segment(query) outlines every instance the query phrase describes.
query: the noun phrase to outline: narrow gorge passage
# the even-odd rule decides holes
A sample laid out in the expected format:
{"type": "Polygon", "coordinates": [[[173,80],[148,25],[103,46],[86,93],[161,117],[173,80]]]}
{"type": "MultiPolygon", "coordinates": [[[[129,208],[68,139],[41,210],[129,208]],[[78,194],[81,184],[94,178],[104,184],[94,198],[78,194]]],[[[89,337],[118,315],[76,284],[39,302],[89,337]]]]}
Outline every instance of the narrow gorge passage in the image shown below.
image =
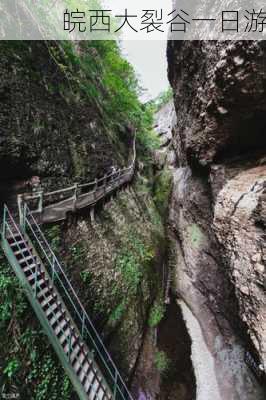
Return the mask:
{"type": "Polygon", "coordinates": [[[169,39],[167,43],[138,45],[133,43],[150,75],[156,78],[148,93],[142,90],[138,74],[125,56],[120,44],[114,41],[20,41],[0,42],[1,63],[0,68],[0,207],[7,203],[11,211],[4,209],[1,234],[0,269],[0,397],[28,400],[225,400],[266,400],[266,349],[265,214],[266,160],[265,153],[266,89],[266,47],[264,42],[174,41],[169,39]],[[18,218],[17,193],[39,198],[37,213],[51,212],[36,222],[26,206],[18,218]],[[168,79],[168,83],[160,94],[161,83],[168,79]],[[151,48],[160,68],[152,61],[151,48]]]}
{"type": "MultiPolygon", "coordinates": [[[[191,343],[191,349],[184,352],[185,360],[190,361],[195,383],[187,371],[187,381],[191,381],[190,392],[194,399],[256,400],[265,398],[265,319],[266,315],[264,274],[265,268],[265,192],[266,171],[265,166],[265,103],[259,89],[256,107],[249,109],[246,119],[239,116],[238,101],[241,96],[238,91],[249,94],[254,93],[249,85],[255,71],[258,67],[260,80],[265,83],[265,48],[253,43],[246,46],[229,44],[225,53],[219,43],[178,43],[169,41],[167,54],[170,81],[173,91],[173,104],[170,100],[156,114],[155,129],[160,139],[160,148],[154,155],[158,179],[170,172],[172,183],[167,210],[169,250],[168,260],[172,294],[179,298],[187,336],[191,343]],[[237,80],[244,71],[249,71],[249,76],[237,83],[231,93],[227,80],[231,80],[230,71],[237,80]],[[229,96],[231,111],[222,115],[222,108],[218,102],[225,102],[225,96],[229,96]],[[250,64],[247,55],[255,48],[259,59],[250,64]],[[243,66],[235,67],[239,52],[243,57],[243,66]],[[193,63],[194,76],[187,72],[193,63]],[[211,76],[211,81],[206,80],[207,73],[211,76]],[[243,221],[249,226],[246,232],[243,221]],[[216,59],[210,56],[214,51],[216,59]]],[[[179,379],[174,377],[166,388],[167,377],[161,379],[162,395],[167,397],[179,379]]],[[[249,107],[249,100],[242,98],[240,108],[249,107]]],[[[160,344],[167,350],[169,341],[160,344]]]]}
{"type": "Polygon", "coordinates": [[[180,400],[192,400],[196,399],[196,384],[195,373],[192,362],[191,353],[191,339],[182,314],[182,310],[176,299],[172,295],[170,298],[170,304],[167,305],[164,317],[158,326],[157,339],[158,349],[166,354],[169,360],[169,367],[162,376],[161,381],[159,399],[180,400]]]}

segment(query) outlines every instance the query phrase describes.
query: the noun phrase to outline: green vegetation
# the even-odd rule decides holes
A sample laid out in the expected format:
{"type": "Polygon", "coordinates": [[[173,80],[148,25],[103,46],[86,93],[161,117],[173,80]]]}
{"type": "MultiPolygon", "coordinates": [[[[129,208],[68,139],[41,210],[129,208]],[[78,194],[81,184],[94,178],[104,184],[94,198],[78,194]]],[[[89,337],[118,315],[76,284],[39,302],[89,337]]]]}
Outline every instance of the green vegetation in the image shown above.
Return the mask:
{"type": "Polygon", "coordinates": [[[188,227],[188,232],[191,242],[192,246],[196,248],[199,248],[204,239],[204,235],[199,226],[195,224],[192,224],[192,225],[188,227]]]}
{"type": "Polygon", "coordinates": [[[151,309],[149,318],[148,323],[151,328],[156,327],[161,321],[164,316],[165,310],[165,306],[162,301],[160,303],[156,302],[151,309]]]}
{"type": "Polygon", "coordinates": [[[0,329],[4,328],[11,319],[12,318],[17,318],[17,319],[22,317],[27,307],[27,305],[24,294],[18,283],[16,276],[11,271],[9,266],[0,257],[0,321],[0,329]]]}
{"type": "Polygon", "coordinates": [[[150,160],[151,155],[151,151],[158,149],[160,146],[160,140],[158,136],[152,128],[153,122],[153,106],[149,105],[143,105],[144,114],[143,119],[143,124],[140,130],[138,131],[137,136],[138,156],[146,162],[150,160]]]}
{"type": "Polygon", "coordinates": [[[74,245],[70,247],[70,252],[72,259],[75,263],[78,263],[80,261],[84,260],[84,259],[86,256],[87,250],[85,245],[86,244],[82,242],[84,241],[80,241],[74,245]]]}
{"type": "Polygon", "coordinates": [[[20,365],[17,359],[11,359],[8,363],[3,372],[8,378],[12,378],[16,373],[18,370],[20,366],[20,365]]]}
{"type": "Polygon", "coordinates": [[[90,283],[92,278],[92,275],[90,271],[88,270],[84,270],[86,271],[81,271],[80,274],[81,279],[83,282],[84,283],[90,283]]]}
{"type": "Polygon", "coordinates": [[[72,94],[76,95],[77,91],[82,94],[91,102],[96,102],[104,112],[103,116],[109,123],[120,126],[128,122],[138,128],[140,128],[147,123],[146,114],[146,110],[141,103],[139,99],[140,90],[134,70],[130,63],[121,56],[120,48],[116,42],[108,40],[109,41],[84,41],[79,43],[78,46],[71,42],[62,42],[53,44],[50,50],[58,66],[67,78],[72,90],[72,94]]]}
{"type": "Polygon", "coordinates": [[[173,97],[173,92],[171,87],[170,87],[165,91],[164,91],[161,93],[159,95],[153,102],[155,110],[156,113],[159,110],[170,101],[173,97]]]}
{"type": "Polygon", "coordinates": [[[150,261],[153,259],[154,255],[153,251],[144,244],[141,240],[131,234],[129,243],[128,248],[122,248],[119,254],[116,259],[116,268],[120,271],[127,290],[127,294],[136,295],[139,286],[143,278],[146,268],[150,265],[150,261]]]}
{"type": "MultiPolygon", "coordinates": [[[[29,43],[2,44],[17,61],[24,72],[24,66],[27,74],[47,91],[48,100],[54,96],[62,102],[66,102],[69,107],[82,104],[92,112],[88,121],[96,120],[100,130],[105,137],[109,134],[117,149],[128,156],[129,145],[132,141],[132,131],[136,130],[138,161],[143,162],[143,169],[146,181],[143,185],[143,201],[136,198],[136,208],[144,205],[147,219],[154,219],[159,227],[160,220],[153,203],[149,198],[153,173],[151,152],[160,146],[158,137],[152,129],[155,106],[152,102],[143,105],[139,99],[140,89],[133,68],[121,55],[119,45],[113,41],[53,42],[29,43]],[[34,56],[40,57],[39,64],[33,63],[34,56]],[[44,65],[44,70],[38,66],[44,65]]],[[[0,257],[0,333],[3,340],[1,354],[1,372],[0,392],[15,386],[23,398],[33,398],[37,400],[54,399],[68,400],[73,397],[72,388],[29,305],[25,296],[9,266],[0,257]]],[[[111,328],[127,313],[126,317],[128,326],[136,324],[134,318],[145,319],[152,300],[159,286],[157,272],[151,268],[155,258],[155,236],[150,240],[150,233],[130,232],[117,240],[119,246],[112,261],[113,270],[103,272],[110,276],[107,291],[110,291],[110,298],[98,288],[94,280],[101,280],[101,270],[98,276],[88,269],[80,271],[89,247],[81,241],[68,247],[68,255],[65,259],[72,268],[73,275],[69,275],[77,286],[89,288],[81,294],[82,300],[93,299],[89,304],[100,322],[107,321],[111,328]]],[[[65,245],[62,239],[63,228],[58,224],[45,229],[45,234],[55,253],[60,253],[65,245]]],[[[151,327],[157,326],[164,314],[164,307],[156,302],[151,311],[149,321],[151,327]]],[[[76,171],[76,176],[82,176],[81,148],[74,146],[70,148],[76,171]]],[[[163,182],[160,190],[155,192],[155,198],[158,205],[164,204],[168,186],[163,182]]],[[[41,136],[46,127],[42,122],[36,119],[33,128],[34,133],[41,136]]],[[[158,369],[165,369],[163,356],[157,357],[158,369]]],[[[15,153],[20,154],[15,143],[11,147],[15,153]]]]}
{"type": "Polygon", "coordinates": [[[33,398],[37,400],[55,399],[70,400],[72,393],[72,386],[59,363],[54,353],[41,329],[37,319],[33,313],[26,299],[26,297],[15,275],[1,253],[0,256],[0,325],[1,347],[1,362],[0,367],[2,372],[0,382],[0,393],[19,393],[21,398],[33,398]]]}
{"type": "Polygon", "coordinates": [[[71,384],[67,376],[62,377],[62,373],[60,374],[56,367],[57,367],[56,363],[53,358],[49,355],[45,355],[42,359],[37,361],[33,364],[33,368],[30,374],[29,380],[36,379],[40,382],[36,386],[34,399],[39,400],[44,400],[51,399],[56,400],[59,398],[65,399],[70,399],[70,394],[71,384]]]}
{"type": "Polygon", "coordinates": [[[137,130],[137,138],[138,150],[144,154],[160,145],[158,139],[152,130],[153,122],[153,114],[155,109],[153,103],[142,104],[139,98],[141,91],[133,68],[129,62],[123,58],[118,44],[114,41],[95,41],[81,41],[78,45],[71,42],[55,42],[49,46],[49,50],[58,67],[64,75],[68,82],[69,87],[61,86],[59,90],[65,99],[71,97],[75,102],[87,101],[100,112],[102,122],[107,126],[109,131],[124,132],[122,136],[119,136],[119,141],[115,137],[116,144],[121,148],[121,140],[126,146],[128,143],[128,133],[124,126],[137,130]]]}
{"type": "Polygon", "coordinates": [[[60,243],[60,225],[54,225],[50,227],[45,229],[45,235],[48,241],[54,252],[58,252],[59,251],[60,243]]]}
{"type": "Polygon", "coordinates": [[[127,304],[126,300],[122,300],[122,301],[112,312],[110,316],[109,321],[112,325],[113,324],[121,320],[121,319],[123,315],[126,310],[127,306],[127,304]]]}
{"type": "Polygon", "coordinates": [[[155,359],[154,357],[155,365],[156,367],[159,372],[163,374],[167,373],[167,372],[169,369],[170,365],[170,361],[167,355],[164,351],[157,351],[155,354],[155,359]]]}
{"type": "Polygon", "coordinates": [[[154,191],[153,196],[155,204],[161,215],[163,217],[165,216],[167,211],[168,205],[169,196],[171,191],[172,183],[172,175],[170,171],[166,168],[164,170],[157,175],[154,185],[154,191]]]}

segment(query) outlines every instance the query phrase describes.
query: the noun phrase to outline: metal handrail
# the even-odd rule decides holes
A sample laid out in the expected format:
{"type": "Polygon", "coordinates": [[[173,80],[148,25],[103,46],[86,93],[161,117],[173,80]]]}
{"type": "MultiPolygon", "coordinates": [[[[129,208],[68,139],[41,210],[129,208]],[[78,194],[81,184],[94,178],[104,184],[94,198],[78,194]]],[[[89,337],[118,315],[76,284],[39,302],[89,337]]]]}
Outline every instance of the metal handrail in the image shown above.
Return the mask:
{"type": "MultiPolygon", "coordinates": [[[[112,384],[113,395],[115,399],[119,393],[123,400],[133,400],[133,399],[110,355],[97,332],[93,324],[80,301],[78,296],[67,277],[64,271],[39,226],[29,209],[26,203],[23,204],[23,211],[21,207],[23,203],[19,202],[20,222],[21,227],[24,231],[28,228],[33,238],[37,242],[42,255],[46,260],[48,267],[47,271],[54,286],[58,282],[75,313],[74,317],[77,319],[80,326],[81,339],[85,341],[85,337],[90,339],[92,350],[95,352],[96,360],[100,362],[100,371],[104,370],[103,376],[109,385],[112,384]]],[[[106,191],[107,187],[112,189],[118,186],[117,182],[124,183],[120,180],[134,171],[136,156],[136,135],[135,133],[133,148],[133,162],[126,168],[122,168],[86,184],[76,184],[68,188],[48,193],[39,192],[31,195],[25,198],[33,200],[39,199],[42,208],[42,202],[43,198],[73,190],[73,199],[77,199],[78,190],[88,186],[94,185],[94,189],[87,193],[96,193],[97,189],[106,191]],[[99,185],[102,181],[104,185],[99,185]]],[[[16,243],[17,243],[12,230],[12,225],[25,243],[25,239],[6,206],[4,206],[4,218],[2,235],[5,239],[6,229],[10,231],[11,235],[16,243]],[[7,221],[6,215],[11,218],[11,227],[7,221]]],[[[38,274],[39,272],[37,263],[38,253],[35,254],[36,266],[34,288],[35,297],[37,296],[38,280],[38,274]]],[[[20,243],[17,248],[22,249],[20,243]]],[[[27,265],[29,265],[28,261],[26,260],[27,265]]]]}
{"type": "Polygon", "coordinates": [[[51,192],[44,193],[44,196],[51,196],[65,192],[73,190],[77,189],[76,188],[76,186],[74,185],[71,186],[66,188],[61,189],[51,192]]]}
{"type": "MultiPolygon", "coordinates": [[[[25,197],[25,200],[35,200],[39,198],[45,198],[53,196],[64,193],[70,191],[74,191],[73,195],[75,196],[76,191],[80,189],[84,189],[85,187],[94,186],[96,185],[96,188],[87,192],[81,194],[83,195],[92,193],[97,192],[97,185],[102,182],[105,182],[105,184],[99,188],[106,188],[108,184],[107,180],[113,177],[112,182],[114,182],[128,174],[128,172],[133,171],[135,167],[136,159],[136,132],[135,132],[133,144],[133,158],[131,164],[127,167],[121,168],[109,174],[106,174],[100,178],[83,184],[78,184],[70,186],[69,187],[50,192],[45,193],[42,191],[25,197]]],[[[71,199],[71,196],[63,200],[71,199]]]]}
{"type": "Polygon", "coordinates": [[[132,400],[132,397],[111,357],[97,332],[93,324],[80,301],[78,296],[67,277],[56,256],[51,248],[39,226],[30,211],[27,205],[25,204],[26,209],[25,216],[25,222],[38,244],[43,254],[48,262],[52,272],[52,283],[55,284],[55,281],[59,282],[64,292],[75,312],[81,326],[81,336],[84,341],[84,332],[86,332],[93,345],[94,349],[99,357],[111,379],[113,384],[115,385],[115,389],[119,392],[123,399],[128,399],[132,400]],[[36,234],[35,229],[37,230],[38,234],[36,234]],[[41,239],[37,236],[40,235],[41,239]],[[122,393],[125,392],[126,396],[122,393]],[[110,365],[107,364],[108,361],[110,365]]]}
{"type": "MultiPolygon", "coordinates": [[[[14,241],[14,242],[21,252],[23,255],[23,251],[25,248],[29,252],[31,251],[28,247],[27,243],[15,221],[12,216],[7,206],[5,204],[4,206],[4,213],[3,224],[2,237],[7,240],[6,232],[6,228],[7,228],[11,235],[10,236],[14,241]],[[17,235],[18,234],[20,238],[23,243],[19,244],[11,228],[12,224],[15,229],[17,235]],[[10,220],[11,220],[11,224],[9,224],[7,220],[7,215],[10,220]]],[[[37,297],[37,287],[38,279],[37,281],[38,273],[38,263],[36,258],[35,263],[36,267],[35,278],[35,297],[37,297]]],[[[26,265],[28,266],[33,265],[29,263],[27,259],[25,259],[26,265]]]]}
{"type": "MultiPolygon", "coordinates": [[[[114,177],[114,179],[112,182],[126,175],[128,170],[129,171],[133,170],[133,166],[128,167],[120,169],[117,171],[109,175],[106,175],[101,178],[89,182],[84,184],[79,184],[76,186],[72,186],[58,190],[52,192],[42,193],[41,191],[35,194],[27,196],[26,199],[30,199],[31,200],[39,198],[40,194],[44,195],[42,196],[44,197],[48,197],[52,196],[66,192],[78,189],[81,189],[88,186],[92,186],[109,178],[114,177]]],[[[91,193],[95,191],[96,190],[92,190],[87,193],[91,193]]],[[[109,182],[107,182],[105,186],[107,186],[109,182]]]]}
{"type": "MultiPolygon", "coordinates": [[[[81,185],[77,185],[70,188],[48,193],[39,192],[35,194],[37,195],[25,196],[23,200],[27,202],[33,200],[39,199],[38,208],[31,211],[33,212],[42,213],[43,209],[43,199],[51,197],[57,195],[71,191],[73,191],[70,196],[67,196],[51,203],[46,206],[49,207],[58,206],[56,205],[62,204],[66,201],[73,200],[73,207],[77,201],[85,196],[89,196],[98,193],[103,190],[108,193],[118,187],[125,182],[125,178],[130,176],[129,175],[133,169],[129,168],[119,170],[119,171],[112,175],[112,180],[104,178],[104,184],[100,186],[99,181],[94,182],[90,184],[81,185]],[[97,182],[97,186],[93,189],[79,194],[77,194],[80,189],[84,189],[84,187],[89,186],[96,185],[97,182]]],[[[22,201],[19,202],[21,205],[22,201]]]]}
{"type": "MultiPolygon", "coordinates": [[[[26,241],[15,221],[12,216],[7,206],[4,204],[4,214],[2,230],[2,235],[3,239],[12,238],[14,242],[21,252],[25,249],[30,252],[26,241]],[[20,240],[18,241],[12,230],[12,225],[14,229],[15,227],[16,234],[19,235],[20,240]],[[6,235],[6,230],[10,231],[9,232],[9,236],[6,235]],[[11,223],[8,222],[8,218],[10,219],[11,223]],[[19,241],[23,241],[20,245],[19,241]]],[[[35,298],[37,298],[38,289],[40,289],[40,285],[38,279],[38,273],[40,276],[43,272],[45,277],[45,271],[42,271],[40,266],[36,258],[36,268],[34,286],[33,293],[35,298]],[[38,270],[38,265],[39,265],[39,269],[38,270]]],[[[73,332],[70,336],[68,350],[68,358],[70,362],[71,356],[72,346],[71,341],[72,343],[72,338],[73,332]]],[[[31,266],[27,259],[25,261],[27,266],[31,266]]],[[[52,315],[55,316],[56,314],[55,310],[52,310],[52,315]]],[[[81,366],[81,362],[79,360],[75,360],[77,361],[81,366]]],[[[81,349],[81,345],[78,341],[78,345],[81,349]]],[[[86,354],[86,358],[88,358],[88,354],[86,354]]]]}

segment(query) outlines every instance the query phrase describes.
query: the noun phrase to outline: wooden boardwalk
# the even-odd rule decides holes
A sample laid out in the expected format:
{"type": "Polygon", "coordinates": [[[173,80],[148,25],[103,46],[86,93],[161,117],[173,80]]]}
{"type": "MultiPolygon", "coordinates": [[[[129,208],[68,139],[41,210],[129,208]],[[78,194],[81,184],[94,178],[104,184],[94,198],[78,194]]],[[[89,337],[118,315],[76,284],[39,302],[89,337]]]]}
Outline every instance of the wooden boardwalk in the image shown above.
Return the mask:
{"type": "Polygon", "coordinates": [[[20,211],[23,207],[21,206],[26,202],[30,210],[35,216],[39,223],[47,223],[61,221],[67,218],[67,214],[75,212],[80,209],[87,207],[93,208],[97,203],[114,192],[119,188],[129,183],[132,179],[134,175],[136,156],[135,140],[134,138],[133,151],[133,160],[129,167],[120,169],[105,175],[101,178],[84,184],[75,184],[70,187],[46,193],[41,191],[28,195],[18,195],[18,202],[20,211]]]}

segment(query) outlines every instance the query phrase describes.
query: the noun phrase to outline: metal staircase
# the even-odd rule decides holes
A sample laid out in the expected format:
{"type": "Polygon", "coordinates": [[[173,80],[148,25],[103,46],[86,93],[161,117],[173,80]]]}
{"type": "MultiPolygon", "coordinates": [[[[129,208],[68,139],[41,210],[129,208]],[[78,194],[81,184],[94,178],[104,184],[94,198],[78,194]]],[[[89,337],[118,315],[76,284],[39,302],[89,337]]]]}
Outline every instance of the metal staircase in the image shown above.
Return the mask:
{"type": "Polygon", "coordinates": [[[41,324],[71,381],[80,399],[100,400],[115,399],[122,400],[133,399],[118,371],[72,286],[65,274],[63,269],[35,219],[25,203],[19,226],[15,221],[7,207],[4,207],[3,223],[2,227],[1,244],[7,258],[25,291],[30,302],[41,324]]]}

